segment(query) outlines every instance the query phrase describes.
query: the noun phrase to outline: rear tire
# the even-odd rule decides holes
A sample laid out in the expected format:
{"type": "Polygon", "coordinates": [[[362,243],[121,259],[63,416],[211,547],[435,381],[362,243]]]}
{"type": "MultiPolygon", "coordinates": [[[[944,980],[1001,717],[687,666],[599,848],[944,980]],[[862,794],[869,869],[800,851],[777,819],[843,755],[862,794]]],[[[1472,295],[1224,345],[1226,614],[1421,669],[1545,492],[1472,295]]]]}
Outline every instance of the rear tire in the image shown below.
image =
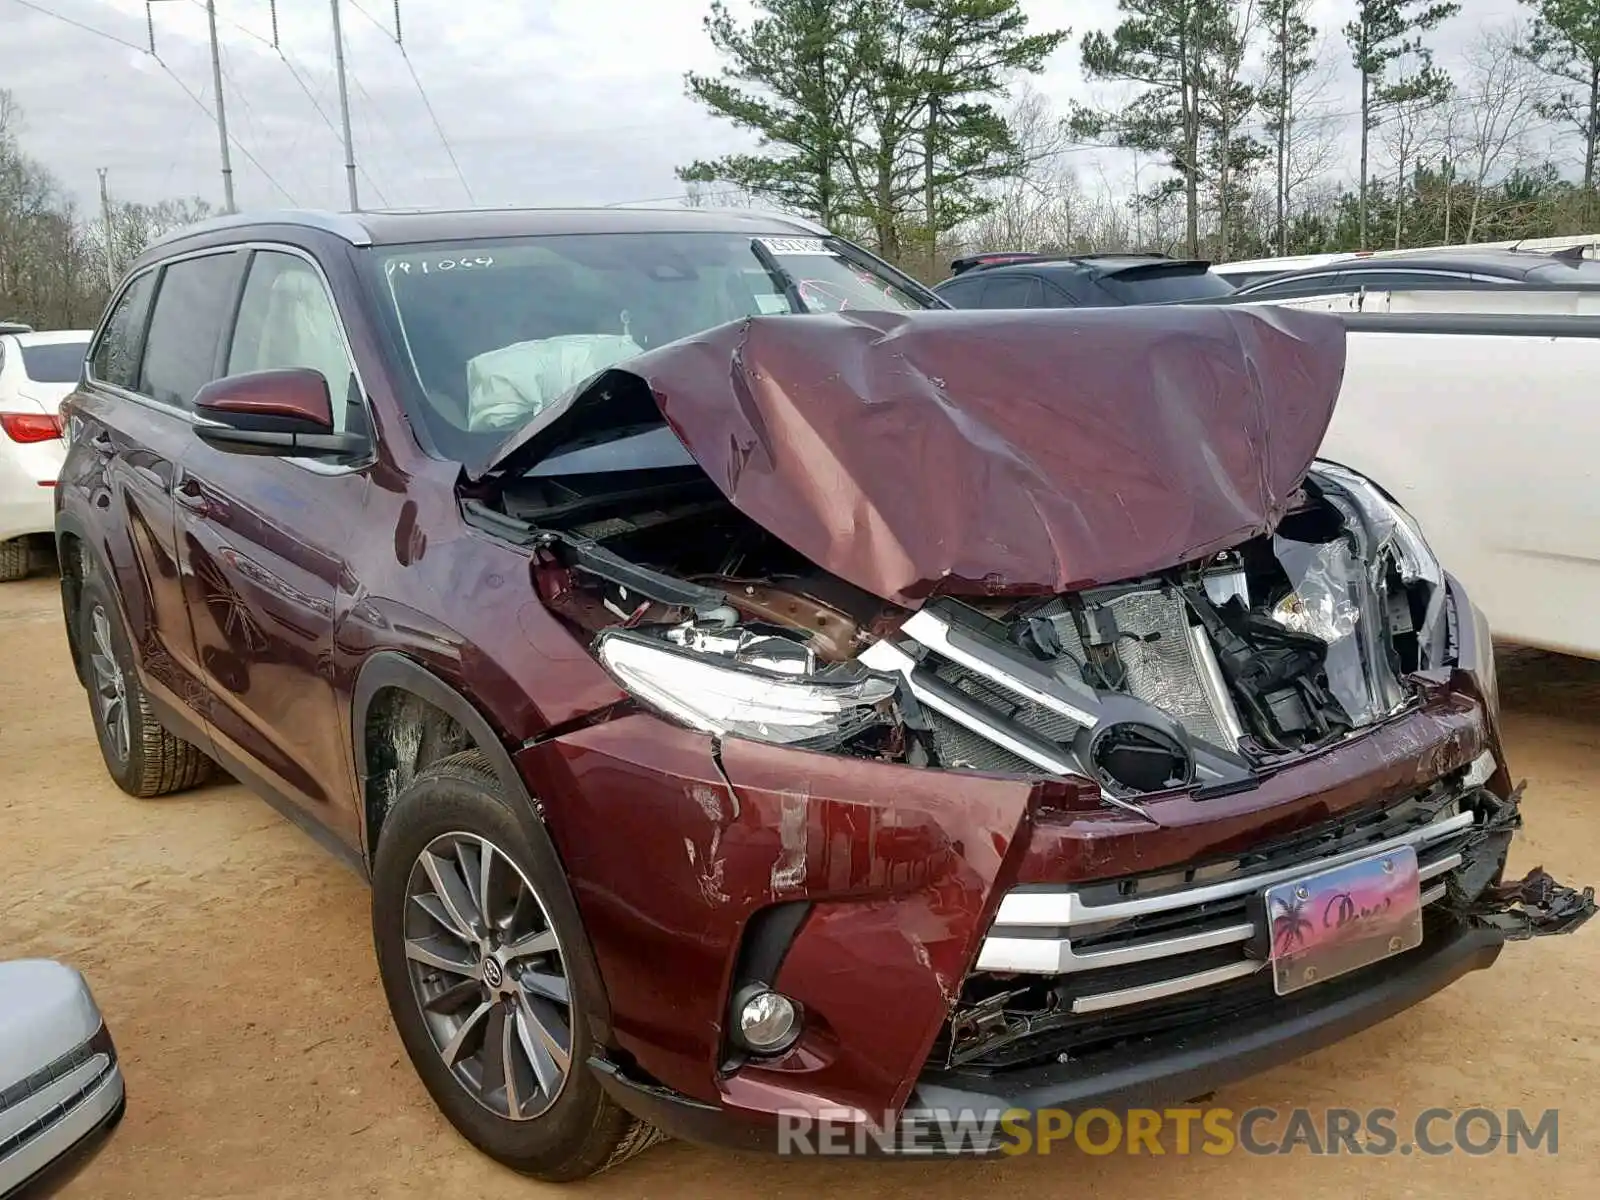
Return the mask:
{"type": "Polygon", "coordinates": [[[30,544],[27,536],[0,542],[0,582],[9,582],[23,579],[28,575],[31,564],[30,544]]]}
{"type": "Polygon", "coordinates": [[[584,931],[552,915],[540,892],[565,883],[542,879],[522,827],[487,760],[476,750],[448,757],[424,769],[402,793],[382,823],[372,879],[374,937],[381,977],[398,1031],[421,1081],[446,1117],[471,1144],[513,1170],[556,1183],[584,1178],[624,1161],[662,1139],[658,1131],[614,1105],[586,1063],[592,1050],[582,981],[566,967],[566,948],[577,944],[584,931]]]}
{"type": "Polygon", "coordinates": [[[191,788],[210,778],[214,763],[201,749],[169,732],[154,715],[136,669],[134,657],[116,605],[99,577],[91,576],[85,580],[78,615],[78,643],[82,657],[81,676],[85,682],[97,739],[108,773],[123,791],[137,798],[150,798],[191,788]]]}

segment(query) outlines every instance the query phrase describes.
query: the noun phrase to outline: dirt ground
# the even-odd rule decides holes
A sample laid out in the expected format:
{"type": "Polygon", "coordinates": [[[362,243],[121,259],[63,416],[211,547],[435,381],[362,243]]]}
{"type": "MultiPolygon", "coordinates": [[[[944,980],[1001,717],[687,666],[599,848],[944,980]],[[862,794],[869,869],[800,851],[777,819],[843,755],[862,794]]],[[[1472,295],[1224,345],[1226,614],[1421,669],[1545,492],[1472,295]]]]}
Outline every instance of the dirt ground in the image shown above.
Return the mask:
{"type": "MultiPolygon", "coordinates": [[[[455,1193],[488,1200],[558,1192],[507,1172],[469,1148],[436,1114],[402,1054],[377,980],[363,883],[265,805],[232,784],[147,803],[125,798],[103,775],[83,696],[69,667],[54,579],[39,577],[0,588],[0,958],[41,955],[69,960],[90,978],[125,1059],[129,1113],[109,1147],[68,1189],[67,1197],[365,1197],[455,1193]]],[[[601,1197],[701,1200],[738,1196],[942,1199],[984,1192],[1046,1197],[1358,1197],[1591,1196],[1600,1165],[1600,1005],[1600,921],[1575,936],[1510,946],[1495,969],[1470,976],[1414,1010],[1341,1044],[1219,1094],[1215,1105],[1391,1107],[1407,1118],[1429,1107],[1560,1108],[1559,1154],[1437,1157],[1090,1156],[1075,1152],[991,1162],[873,1163],[736,1157],[671,1142],[571,1192],[601,1197]]],[[[1513,768],[1528,779],[1527,826],[1513,855],[1518,869],[1541,863],[1566,882],[1600,882],[1600,820],[1591,803],[1600,770],[1600,664],[1503,650],[1501,667],[1513,768]]]]}

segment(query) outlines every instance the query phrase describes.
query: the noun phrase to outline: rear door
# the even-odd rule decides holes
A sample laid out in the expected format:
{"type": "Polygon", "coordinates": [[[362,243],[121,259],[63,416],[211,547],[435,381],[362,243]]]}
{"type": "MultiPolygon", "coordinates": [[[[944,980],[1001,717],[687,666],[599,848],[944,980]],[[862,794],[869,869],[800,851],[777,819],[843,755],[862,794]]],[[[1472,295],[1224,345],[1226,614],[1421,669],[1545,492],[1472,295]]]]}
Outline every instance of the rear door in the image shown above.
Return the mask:
{"type": "Polygon", "coordinates": [[[108,555],[132,641],[148,682],[188,728],[173,731],[204,745],[207,701],[185,603],[173,507],[180,461],[192,440],[192,400],[197,389],[208,381],[243,255],[223,249],[177,260],[134,277],[124,288],[92,349],[87,382],[74,405],[73,437],[80,466],[63,486],[83,487],[92,493],[76,510],[103,520],[94,540],[108,555]]]}
{"type": "MultiPolygon", "coordinates": [[[[334,637],[337,615],[352,603],[355,587],[347,566],[347,548],[360,532],[368,478],[362,461],[342,465],[224,453],[192,437],[186,446],[176,500],[185,581],[202,676],[215,697],[212,735],[219,750],[258,774],[258,783],[303,810],[354,847],[360,844],[347,715],[336,700],[334,637]]],[[[293,248],[252,249],[236,317],[218,360],[217,377],[288,367],[312,367],[329,383],[337,429],[371,429],[341,322],[321,271],[310,257],[293,248]]]]}

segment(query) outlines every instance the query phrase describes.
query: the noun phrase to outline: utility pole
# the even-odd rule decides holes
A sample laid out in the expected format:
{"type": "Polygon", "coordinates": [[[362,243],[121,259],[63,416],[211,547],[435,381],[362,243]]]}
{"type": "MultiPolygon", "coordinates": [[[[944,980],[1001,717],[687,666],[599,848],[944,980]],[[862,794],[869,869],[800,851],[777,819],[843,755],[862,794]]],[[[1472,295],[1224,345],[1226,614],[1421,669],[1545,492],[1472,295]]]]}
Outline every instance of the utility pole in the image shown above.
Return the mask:
{"type": "Polygon", "coordinates": [[[215,8],[215,0],[205,0],[208,19],[215,99],[216,117],[218,127],[224,195],[224,212],[230,215],[236,211],[229,143],[227,129],[215,8]]]}
{"type": "Polygon", "coordinates": [[[331,0],[331,5],[336,64],[345,158],[345,162],[350,212],[360,211],[346,75],[340,8],[340,0],[331,0]]]}
{"type": "Polygon", "coordinates": [[[107,181],[107,168],[101,167],[98,171],[105,244],[105,268],[108,287],[114,287],[116,282],[116,267],[114,261],[114,236],[112,214],[107,181]]]}

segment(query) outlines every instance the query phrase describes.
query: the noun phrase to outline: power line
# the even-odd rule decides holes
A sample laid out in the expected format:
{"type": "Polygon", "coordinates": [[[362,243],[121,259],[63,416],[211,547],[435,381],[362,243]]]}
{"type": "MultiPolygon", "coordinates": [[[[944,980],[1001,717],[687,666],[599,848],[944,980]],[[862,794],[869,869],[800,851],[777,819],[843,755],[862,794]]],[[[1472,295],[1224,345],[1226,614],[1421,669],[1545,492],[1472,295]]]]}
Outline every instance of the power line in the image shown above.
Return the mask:
{"type": "Polygon", "coordinates": [[[101,38],[112,41],[141,53],[148,53],[146,47],[138,45],[119,36],[109,33],[47,8],[30,0],[14,0],[15,3],[49,17],[101,38]]]}
{"type": "MultiPolygon", "coordinates": [[[[272,40],[242,24],[238,20],[219,15],[219,19],[226,24],[268,47],[277,50],[272,40]]],[[[205,0],[189,0],[193,5],[202,10],[206,8],[205,0]]]]}
{"type": "MultiPolygon", "coordinates": [[[[280,48],[277,52],[280,59],[327,128],[336,137],[342,136],[337,128],[300,73],[280,48]]],[[[372,187],[382,203],[387,207],[389,203],[383,191],[364,164],[358,164],[358,170],[372,187]]],[[[352,70],[351,75],[362,94],[367,94],[352,70]]]]}
{"type": "Polygon", "coordinates": [[[396,46],[460,184],[470,203],[476,204],[475,197],[460,165],[453,147],[443,128],[429,97],[402,41],[399,0],[394,1],[394,14],[395,26],[393,30],[377,18],[356,0],[347,0],[357,13],[379,30],[396,46]]]}
{"type": "MultiPolygon", "coordinates": [[[[160,56],[144,46],[138,45],[119,36],[94,27],[43,6],[32,0],[13,0],[19,5],[93,35],[116,43],[151,58],[207,116],[214,123],[217,119],[214,109],[205,103],[160,56]]],[[[229,143],[283,195],[293,204],[294,198],[236,137],[229,135],[229,143]]]]}
{"type": "Polygon", "coordinates": [[[468,200],[472,204],[476,203],[475,197],[460,166],[454,151],[411,61],[403,46],[399,46],[401,56],[406,65],[415,86],[468,200]]]}
{"type": "MultiPolygon", "coordinates": [[[[391,40],[399,44],[399,39],[396,32],[389,29],[389,27],[380,21],[369,12],[356,0],[349,0],[350,6],[369,22],[382,32],[391,40]]],[[[396,20],[398,29],[398,2],[396,8],[396,20]]]]}
{"type": "MultiPolygon", "coordinates": [[[[229,139],[234,148],[272,184],[292,205],[297,203],[294,197],[260,162],[236,137],[230,135],[229,139]]],[[[151,56],[197,106],[214,120],[214,112],[158,55],[151,56]]]]}

